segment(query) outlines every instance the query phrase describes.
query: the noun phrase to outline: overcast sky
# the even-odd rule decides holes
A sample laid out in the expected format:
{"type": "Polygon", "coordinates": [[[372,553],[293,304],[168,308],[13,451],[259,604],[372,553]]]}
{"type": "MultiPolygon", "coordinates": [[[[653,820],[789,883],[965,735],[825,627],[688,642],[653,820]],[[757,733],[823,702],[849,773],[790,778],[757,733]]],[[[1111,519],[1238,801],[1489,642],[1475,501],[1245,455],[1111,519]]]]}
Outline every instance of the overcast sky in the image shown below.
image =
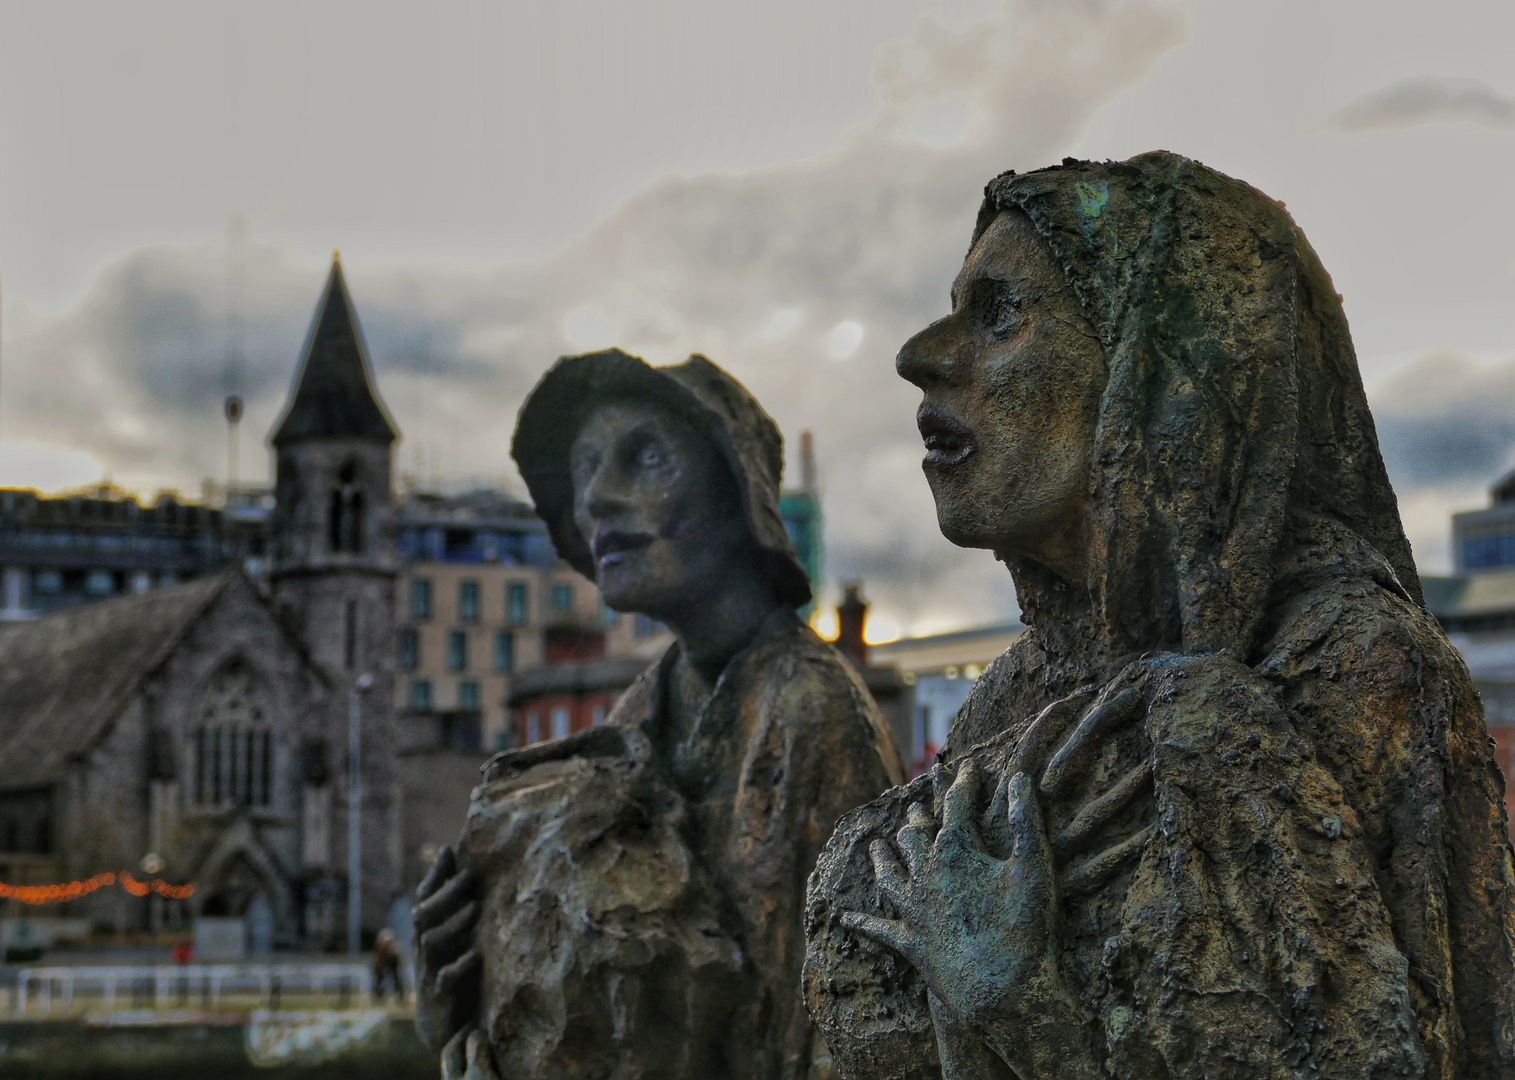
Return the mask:
{"type": "Polygon", "coordinates": [[[912,420],[916,394],[892,374],[892,356],[906,336],[947,310],[947,285],[965,249],[983,182],[1004,168],[1030,169],[1070,155],[1119,158],[1153,148],[1185,152],[1288,203],[1344,295],[1389,463],[1423,570],[1448,568],[1447,513],[1483,504],[1485,486],[1515,461],[1515,216],[1506,192],[1515,157],[1515,6],[1506,0],[1209,0],[954,0],[779,0],[742,4],[689,0],[555,0],[551,3],[0,3],[0,278],[3,282],[3,362],[0,366],[0,483],[56,488],[106,476],[145,493],[164,486],[190,491],[228,469],[220,400],[231,389],[248,399],[242,443],[243,478],[267,471],[261,443],[286,391],[333,246],[340,248],[386,398],[405,436],[398,459],[410,473],[514,481],[506,448],[520,398],[556,355],[615,344],[660,363],[701,350],[746,381],[794,442],[814,429],[825,490],[830,580],[862,578],[880,621],[917,633],[1013,616],[1009,579],[989,555],[955,550],[937,535],[912,420]]]}

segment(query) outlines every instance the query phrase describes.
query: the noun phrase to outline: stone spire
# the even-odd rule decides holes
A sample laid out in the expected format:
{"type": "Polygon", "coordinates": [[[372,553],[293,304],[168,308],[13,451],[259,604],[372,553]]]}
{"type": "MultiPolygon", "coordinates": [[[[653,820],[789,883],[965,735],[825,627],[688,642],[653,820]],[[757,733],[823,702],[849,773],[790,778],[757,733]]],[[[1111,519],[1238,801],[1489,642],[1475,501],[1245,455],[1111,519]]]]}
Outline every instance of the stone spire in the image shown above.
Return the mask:
{"type": "Polygon", "coordinates": [[[399,436],[375,389],[361,329],[345,283],[339,253],[334,253],[332,268],[305,349],[291,400],[271,440],[275,447],[310,438],[357,438],[392,444],[399,436]]]}

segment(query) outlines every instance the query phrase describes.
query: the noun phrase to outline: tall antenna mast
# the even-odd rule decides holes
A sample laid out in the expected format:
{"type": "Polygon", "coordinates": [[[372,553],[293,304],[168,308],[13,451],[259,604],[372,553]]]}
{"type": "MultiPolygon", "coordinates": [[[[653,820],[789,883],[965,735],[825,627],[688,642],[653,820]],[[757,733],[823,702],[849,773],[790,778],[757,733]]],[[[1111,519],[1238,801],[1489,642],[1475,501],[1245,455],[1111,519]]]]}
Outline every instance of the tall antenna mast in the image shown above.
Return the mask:
{"type": "Polygon", "coordinates": [[[237,485],[239,468],[239,424],[243,411],[243,403],[239,393],[242,387],[244,362],[243,355],[243,305],[246,281],[246,249],[248,228],[246,216],[235,212],[228,221],[226,243],[226,351],[223,375],[225,390],[224,413],[228,426],[228,444],[226,502],[230,502],[232,489],[237,485]]]}

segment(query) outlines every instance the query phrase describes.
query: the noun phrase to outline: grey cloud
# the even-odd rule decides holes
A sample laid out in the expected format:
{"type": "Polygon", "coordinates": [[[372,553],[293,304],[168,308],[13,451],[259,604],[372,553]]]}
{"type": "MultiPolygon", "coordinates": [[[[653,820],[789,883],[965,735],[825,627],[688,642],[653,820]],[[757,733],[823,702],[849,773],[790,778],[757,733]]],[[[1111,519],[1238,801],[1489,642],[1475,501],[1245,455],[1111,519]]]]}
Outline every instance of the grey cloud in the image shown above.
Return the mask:
{"type": "MultiPolygon", "coordinates": [[[[1006,168],[1028,169],[1056,161],[1098,107],[1138,78],[1185,32],[1181,6],[1149,0],[1104,3],[1010,0],[995,17],[954,29],[927,15],[881,59],[879,113],[818,158],[741,173],[670,177],[646,187],[562,251],[534,263],[480,273],[346,268],[385,396],[407,440],[400,461],[440,446],[448,471],[478,476],[508,476],[508,444],[518,403],[553,357],[590,346],[569,336],[570,315],[591,307],[622,348],[662,364],[702,351],[744,381],[780,424],[792,449],[801,430],[815,430],[822,476],[831,579],[862,577],[881,617],[915,632],[999,619],[1015,614],[1009,577],[988,553],[956,550],[938,534],[913,420],[917,393],[893,374],[893,356],[902,341],[948,309],[947,286],[963,256],[984,181],[1006,168]],[[929,147],[908,134],[919,109],[953,93],[965,95],[974,113],[965,139],[944,149],[929,147]],[[830,358],[826,337],[844,319],[863,325],[862,345],[845,361],[830,358]]],[[[222,269],[216,244],[196,249],[152,249],[103,276],[80,309],[17,340],[7,393],[28,399],[26,414],[9,437],[68,442],[133,475],[187,486],[220,471],[225,437],[219,421],[222,269]],[[76,388],[58,395],[59,378],[76,388]]],[[[278,411],[325,269],[291,265],[277,248],[253,245],[247,274],[247,433],[262,435],[278,411]]]]}
{"type": "Polygon", "coordinates": [[[1474,80],[1426,76],[1402,80],[1357,99],[1329,117],[1327,122],[1338,131],[1349,133],[1402,128],[1424,124],[1468,123],[1493,129],[1515,130],[1515,99],[1503,96],[1484,83],[1474,80]]]}
{"type": "Polygon", "coordinates": [[[1397,485],[1406,489],[1427,485],[1475,482],[1491,479],[1508,467],[1515,455],[1515,417],[1511,417],[1508,403],[1515,398],[1515,360],[1485,365],[1458,351],[1440,351],[1423,356],[1406,365],[1370,394],[1384,458],[1397,485]]]}
{"type": "Polygon", "coordinates": [[[1511,418],[1508,403],[1515,398],[1515,359],[1485,365],[1459,352],[1443,351],[1419,357],[1369,392],[1381,448],[1400,503],[1401,514],[1423,573],[1444,573],[1450,571],[1449,518],[1452,513],[1486,506],[1487,486],[1515,465],[1515,418],[1511,418]]]}

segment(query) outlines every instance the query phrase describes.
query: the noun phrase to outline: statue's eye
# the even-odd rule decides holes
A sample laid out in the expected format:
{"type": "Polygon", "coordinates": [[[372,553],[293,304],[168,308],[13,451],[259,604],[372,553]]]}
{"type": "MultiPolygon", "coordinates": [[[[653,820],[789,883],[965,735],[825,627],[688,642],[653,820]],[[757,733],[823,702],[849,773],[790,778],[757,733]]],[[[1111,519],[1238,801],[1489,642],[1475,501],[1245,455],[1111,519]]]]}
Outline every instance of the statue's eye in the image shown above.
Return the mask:
{"type": "Polygon", "coordinates": [[[640,467],[649,469],[661,466],[665,459],[662,449],[658,444],[650,442],[643,445],[635,454],[635,461],[640,467]]]}
{"type": "Polygon", "coordinates": [[[984,279],[974,283],[970,297],[970,302],[974,315],[995,341],[1005,341],[1018,330],[1022,321],[1022,299],[1006,282],[984,279]]]}

